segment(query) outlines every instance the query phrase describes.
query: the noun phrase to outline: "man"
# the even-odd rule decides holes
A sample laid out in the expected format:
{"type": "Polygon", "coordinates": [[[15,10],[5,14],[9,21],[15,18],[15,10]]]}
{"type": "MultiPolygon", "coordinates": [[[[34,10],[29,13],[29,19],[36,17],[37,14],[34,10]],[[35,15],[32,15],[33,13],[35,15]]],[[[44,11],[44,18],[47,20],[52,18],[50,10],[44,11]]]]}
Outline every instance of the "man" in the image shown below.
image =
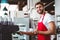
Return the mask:
{"type": "Polygon", "coordinates": [[[18,32],[21,34],[33,35],[37,34],[38,40],[51,40],[50,37],[50,35],[52,35],[56,33],[56,27],[53,19],[54,19],[51,15],[45,12],[43,3],[39,2],[35,4],[36,9],[37,11],[40,15],[40,21],[39,19],[38,24],[34,32],[18,32]]]}

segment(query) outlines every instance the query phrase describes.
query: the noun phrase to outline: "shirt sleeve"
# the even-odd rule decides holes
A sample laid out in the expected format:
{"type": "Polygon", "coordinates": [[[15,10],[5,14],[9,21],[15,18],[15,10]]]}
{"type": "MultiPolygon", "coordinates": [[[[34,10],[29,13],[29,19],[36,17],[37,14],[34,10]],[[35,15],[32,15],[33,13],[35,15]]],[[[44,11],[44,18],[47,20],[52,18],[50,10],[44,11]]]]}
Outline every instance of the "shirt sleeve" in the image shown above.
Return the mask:
{"type": "Polygon", "coordinates": [[[48,23],[52,21],[54,21],[54,17],[51,15],[49,15],[47,20],[47,24],[48,23]]]}

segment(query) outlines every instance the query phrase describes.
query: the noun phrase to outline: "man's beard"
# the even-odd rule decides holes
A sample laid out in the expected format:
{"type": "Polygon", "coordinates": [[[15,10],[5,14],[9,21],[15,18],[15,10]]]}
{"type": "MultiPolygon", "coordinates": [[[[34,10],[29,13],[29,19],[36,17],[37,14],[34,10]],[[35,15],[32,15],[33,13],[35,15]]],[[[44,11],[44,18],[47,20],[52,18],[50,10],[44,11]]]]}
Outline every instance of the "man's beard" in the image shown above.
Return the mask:
{"type": "Polygon", "coordinates": [[[38,14],[43,14],[43,9],[42,11],[38,14]]]}

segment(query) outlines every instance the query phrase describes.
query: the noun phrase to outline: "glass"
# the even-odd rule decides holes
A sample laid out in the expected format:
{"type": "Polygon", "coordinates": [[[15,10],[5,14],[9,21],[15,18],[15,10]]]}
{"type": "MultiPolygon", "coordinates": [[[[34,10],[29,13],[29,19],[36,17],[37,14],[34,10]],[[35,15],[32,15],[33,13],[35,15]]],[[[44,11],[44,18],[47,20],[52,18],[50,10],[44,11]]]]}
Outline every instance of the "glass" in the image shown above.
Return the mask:
{"type": "Polygon", "coordinates": [[[0,17],[0,25],[4,24],[3,23],[3,19],[1,15],[0,17]]]}

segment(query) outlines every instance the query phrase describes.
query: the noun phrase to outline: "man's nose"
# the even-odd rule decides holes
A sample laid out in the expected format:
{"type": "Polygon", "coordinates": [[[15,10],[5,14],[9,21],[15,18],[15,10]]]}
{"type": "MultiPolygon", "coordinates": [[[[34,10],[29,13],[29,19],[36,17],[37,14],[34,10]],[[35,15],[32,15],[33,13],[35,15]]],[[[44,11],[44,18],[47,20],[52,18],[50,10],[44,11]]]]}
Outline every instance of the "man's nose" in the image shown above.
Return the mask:
{"type": "Polygon", "coordinates": [[[41,10],[41,8],[38,8],[38,10],[41,10]]]}

